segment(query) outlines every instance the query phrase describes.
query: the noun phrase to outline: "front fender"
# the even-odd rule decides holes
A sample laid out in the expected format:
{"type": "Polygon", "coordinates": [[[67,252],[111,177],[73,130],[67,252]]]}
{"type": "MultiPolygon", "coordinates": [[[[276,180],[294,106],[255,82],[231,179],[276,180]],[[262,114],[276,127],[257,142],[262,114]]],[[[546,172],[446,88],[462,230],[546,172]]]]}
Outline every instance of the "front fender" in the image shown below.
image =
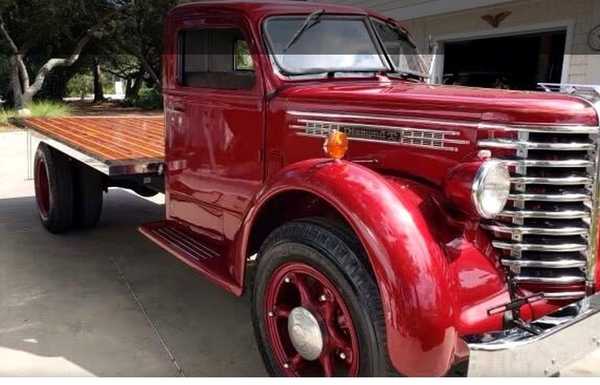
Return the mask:
{"type": "Polygon", "coordinates": [[[326,201],[338,210],[352,227],[364,246],[378,284],[385,314],[388,350],[392,364],[401,373],[407,375],[444,375],[451,366],[457,346],[456,318],[458,310],[455,282],[450,270],[447,258],[432,230],[431,218],[426,217],[425,198],[409,183],[404,183],[383,176],[365,167],[350,162],[314,159],[288,166],[275,176],[258,195],[256,204],[248,216],[245,225],[249,231],[260,209],[272,198],[281,193],[296,190],[309,192],[326,201]]]}

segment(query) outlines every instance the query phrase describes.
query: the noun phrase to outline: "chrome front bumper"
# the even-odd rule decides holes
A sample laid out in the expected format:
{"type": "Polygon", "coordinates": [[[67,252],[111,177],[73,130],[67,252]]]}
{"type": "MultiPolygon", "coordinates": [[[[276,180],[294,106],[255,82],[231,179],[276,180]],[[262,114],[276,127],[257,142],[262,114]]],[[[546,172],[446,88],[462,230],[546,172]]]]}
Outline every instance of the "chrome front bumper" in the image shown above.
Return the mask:
{"type": "Polygon", "coordinates": [[[477,377],[498,376],[554,376],[559,375],[561,370],[570,364],[582,358],[600,347],[600,293],[583,299],[570,307],[577,310],[577,314],[568,318],[551,315],[538,320],[533,324],[545,329],[541,335],[533,335],[518,329],[510,330],[502,336],[489,342],[469,344],[470,353],[469,358],[468,375],[477,377]]]}

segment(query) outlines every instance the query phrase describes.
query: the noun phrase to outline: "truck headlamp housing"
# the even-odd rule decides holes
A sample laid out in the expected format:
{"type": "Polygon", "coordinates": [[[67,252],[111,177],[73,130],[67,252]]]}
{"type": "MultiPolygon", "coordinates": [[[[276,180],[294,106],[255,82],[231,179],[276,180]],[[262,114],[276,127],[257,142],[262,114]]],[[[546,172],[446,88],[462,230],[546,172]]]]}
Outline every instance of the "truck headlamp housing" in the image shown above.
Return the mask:
{"type": "Polygon", "coordinates": [[[502,212],[508,200],[511,184],[509,171],[503,163],[493,160],[486,160],[460,164],[449,171],[445,184],[445,193],[449,200],[456,205],[459,209],[467,214],[478,217],[489,219],[493,218],[502,212]]]}
{"type": "Polygon", "coordinates": [[[479,215],[487,219],[495,217],[502,212],[507,202],[510,191],[510,175],[506,166],[498,161],[486,161],[480,167],[476,175],[472,185],[472,198],[474,206],[479,215]]]}

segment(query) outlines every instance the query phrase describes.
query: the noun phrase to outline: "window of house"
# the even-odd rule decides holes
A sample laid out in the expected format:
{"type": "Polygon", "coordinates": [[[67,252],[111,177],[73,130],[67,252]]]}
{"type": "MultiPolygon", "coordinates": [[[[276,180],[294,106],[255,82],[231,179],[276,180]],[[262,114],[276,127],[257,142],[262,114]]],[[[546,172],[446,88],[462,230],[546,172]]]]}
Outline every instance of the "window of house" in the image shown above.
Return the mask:
{"type": "Polygon", "coordinates": [[[185,86],[203,88],[230,89],[249,89],[253,88],[255,81],[254,65],[249,50],[247,42],[239,29],[207,29],[203,30],[182,31],[179,38],[180,62],[180,83],[185,86]]]}

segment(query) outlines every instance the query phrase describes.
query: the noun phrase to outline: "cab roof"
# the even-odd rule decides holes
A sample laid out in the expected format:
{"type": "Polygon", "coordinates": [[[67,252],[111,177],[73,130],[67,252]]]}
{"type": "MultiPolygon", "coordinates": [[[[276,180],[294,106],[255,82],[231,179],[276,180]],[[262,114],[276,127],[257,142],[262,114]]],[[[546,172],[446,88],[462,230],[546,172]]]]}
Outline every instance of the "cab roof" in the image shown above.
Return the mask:
{"type": "Polygon", "coordinates": [[[177,14],[185,13],[204,12],[210,9],[220,9],[248,14],[254,18],[273,15],[290,14],[303,14],[312,12],[318,10],[324,9],[326,13],[337,14],[368,15],[372,15],[386,19],[386,17],[364,9],[356,7],[315,2],[282,0],[254,0],[250,1],[228,0],[212,0],[182,4],[174,8],[173,12],[177,14]]]}

